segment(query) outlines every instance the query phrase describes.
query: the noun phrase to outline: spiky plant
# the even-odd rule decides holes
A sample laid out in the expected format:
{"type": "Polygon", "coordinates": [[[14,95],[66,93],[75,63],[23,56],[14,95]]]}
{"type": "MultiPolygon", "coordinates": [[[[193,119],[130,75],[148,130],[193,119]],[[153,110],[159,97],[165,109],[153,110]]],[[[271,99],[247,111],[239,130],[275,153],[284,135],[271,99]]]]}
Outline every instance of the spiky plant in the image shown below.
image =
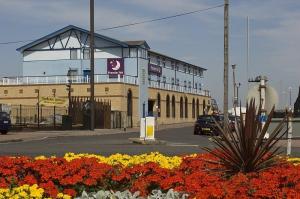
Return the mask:
{"type": "Polygon", "coordinates": [[[261,108],[257,109],[253,98],[248,105],[247,103],[245,119],[241,113],[239,121],[236,118],[235,127],[235,132],[233,132],[229,126],[228,122],[224,122],[224,129],[216,122],[216,124],[220,131],[220,137],[212,137],[213,142],[217,145],[217,149],[203,148],[218,159],[218,161],[211,161],[209,162],[221,165],[225,172],[227,174],[231,175],[240,172],[246,173],[250,172],[259,171],[268,168],[277,164],[276,157],[280,154],[279,147],[275,145],[283,136],[287,132],[283,130],[286,119],[285,117],[270,134],[269,138],[265,138],[269,126],[274,112],[274,107],[268,115],[268,119],[263,126],[258,117],[261,113],[261,108]]]}

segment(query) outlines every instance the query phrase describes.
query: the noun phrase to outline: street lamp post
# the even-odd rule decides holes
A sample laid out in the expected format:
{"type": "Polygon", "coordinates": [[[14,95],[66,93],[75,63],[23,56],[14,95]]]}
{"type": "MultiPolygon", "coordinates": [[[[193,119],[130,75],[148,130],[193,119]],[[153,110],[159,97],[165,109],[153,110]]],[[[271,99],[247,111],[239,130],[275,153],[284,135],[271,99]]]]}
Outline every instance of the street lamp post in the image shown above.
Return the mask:
{"type": "Polygon", "coordinates": [[[292,106],[292,98],[291,100],[292,96],[291,97],[292,93],[292,87],[290,87],[288,88],[289,92],[289,107],[291,110],[292,106]]]}
{"type": "Polygon", "coordinates": [[[238,101],[237,100],[236,91],[236,87],[235,74],[236,64],[234,64],[232,65],[233,75],[233,94],[234,92],[233,101],[233,106],[234,108],[237,107],[238,101]]]}

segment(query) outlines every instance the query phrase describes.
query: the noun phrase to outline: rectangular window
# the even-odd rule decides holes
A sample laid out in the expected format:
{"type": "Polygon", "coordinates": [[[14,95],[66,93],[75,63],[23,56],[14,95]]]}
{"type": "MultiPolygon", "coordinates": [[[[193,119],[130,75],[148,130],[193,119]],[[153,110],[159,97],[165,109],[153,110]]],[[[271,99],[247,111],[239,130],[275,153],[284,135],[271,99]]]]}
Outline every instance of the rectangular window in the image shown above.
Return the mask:
{"type": "Polygon", "coordinates": [[[174,61],[171,61],[171,67],[173,71],[175,67],[175,65],[174,61]]]}
{"type": "Polygon", "coordinates": [[[159,67],[161,63],[160,62],[160,58],[161,57],[157,56],[157,64],[159,67]]]}
{"type": "Polygon", "coordinates": [[[191,72],[191,67],[189,65],[188,70],[189,75],[191,72]]]}
{"type": "Polygon", "coordinates": [[[191,82],[189,80],[188,84],[189,90],[191,87],[191,82]]]}
{"type": "Polygon", "coordinates": [[[176,85],[179,86],[179,79],[176,79],[176,85]]]}
{"type": "Polygon", "coordinates": [[[197,83],[195,83],[195,89],[197,89],[197,83]]]}
{"type": "Polygon", "coordinates": [[[166,83],[166,78],[167,77],[163,76],[163,83],[166,83]]]}
{"type": "Polygon", "coordinates": [[[8,90],[4,90],[4,94],[8,94],[8,90]]]}
{"type": "Polygon", "coordinates": [[[171,81],[172,87],[175,83],[175,79],[173,78],[172,77],[171,81]]]}
{"type": "Polygon", "coordinates": [[[77,59],[77,49],[71,49],[70,52],[70,59],[77,59]]]}
{"type": "Polygon", "coordinates": [[[83,59],[90,59],[90,49],[84,49],[83,52],[83,59]]]}
{"type": "Polygon", "coordinates": [[[184,81],[184,86],[185,90],[187,86],[187,82],[185,81],[184,81]]]}
{"type": "Polygon", "coordinates": [[[187,71],[187,67],[185,65],[184,67],[184,73],[188,72],[187,71]]]}
{"type": "Polygon", "coordinates": [[[162,63],[163,67],[166,67],[166,61],[164,57],[162,60],[162,63]]]}
{"type": "Polygon", "coordinates": [[[19,94],[23,94],[23,89],[20,89],[19,92],[19,94]]]}
{"type": "Polygon", "coordinates": [[[137,57],[137,49],[135,48],[130,48],[130,57],[137,57]]]}

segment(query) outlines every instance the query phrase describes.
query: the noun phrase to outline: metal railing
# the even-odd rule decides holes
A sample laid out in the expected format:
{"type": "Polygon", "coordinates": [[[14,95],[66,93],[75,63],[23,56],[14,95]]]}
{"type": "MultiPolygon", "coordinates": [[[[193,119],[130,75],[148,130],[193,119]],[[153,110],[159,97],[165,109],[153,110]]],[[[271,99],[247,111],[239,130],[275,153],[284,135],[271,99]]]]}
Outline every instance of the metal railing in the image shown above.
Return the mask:
{"type": "MultiPolygon", "coordinates": [[[[22,85],[43,84],[66,84],[70,82],[71,80],[72,84],[90,83],[90,76],[85,76],[79,75],[67,76],[60,75],[56,76],[35,76],[13,77],[3,77],[1,83],[1,85],[22,85]]],[[[133,76],[112,76],[104,74],[96,74],[94,79],[96,84],[97,83],[116,82],[123,82],[125,83],[137,85],[138,83],[138,78],[133,76]]]]}
{"type": "MultiPolygon", "coordinates": [[[[2,85],[24,85],[47,84],[67,84],[71,82],[73,84],[77,84],[90,83],[90,77],[88,76],[77,75],[69,76],[57,75],[59,76],[35,76],[13,77],[3,77],[0,83],[2,85]]],[[[210,96],[210,92],[207,90],[203,90],[192,88],[177,85],[154,81],[149,81],[149,88],[156,88],[165,90],[174,91],[185,93],[195,94],[205,96],[210,96]]],[[[125,75],[121,76],[114,76],[103,74],[96,74],[94,79],[96,83],[102,83],[117,82],[138,85],[139,81],[138,77],[125,75]]]]}
{"type": "Polygon", "coordinates": [[[155,81],[149,81],[149,87],[161,89],[165,90],[174,91],[185,93],[195,94],[205,96],[210,96],[210,92],[207,90],[203,90],[192,88],[181,86],[173,84],[166,83],[155,81]]]}

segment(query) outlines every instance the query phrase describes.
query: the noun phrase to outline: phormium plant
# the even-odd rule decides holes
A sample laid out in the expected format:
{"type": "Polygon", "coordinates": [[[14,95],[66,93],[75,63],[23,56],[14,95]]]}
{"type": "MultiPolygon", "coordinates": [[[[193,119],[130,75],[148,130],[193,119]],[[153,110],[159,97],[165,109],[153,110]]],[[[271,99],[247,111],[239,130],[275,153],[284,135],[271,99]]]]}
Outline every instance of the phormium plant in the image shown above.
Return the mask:
{"type": "Polygon", "coordinates": [[[270,136],[266,139],[265,137],[272,119],[274,111],[274,106],[269,115],[264,127],[259,119],[259,115],[261,114],[261,108],[256,108],[254,98],[247,105],[245,119],[241,113],[239,120],[235,120],[235,132],[230,128],[228,122],[224,122],[224,129],[216,122],[216,124],[220,131],[220,137],[212,137],[213,142],[217,145],[217,149],[203,148],[214,156],[217,157],[218,161],[208,161],[220,165],[225,169],[221,169],[228,175],[232,175],[239,172],[245,173],[259,171],[273,166],[279,162],[276,157],[280,154],[279,147],[275,145],[283,136],[287,130],[283,130],[286,118],[281,121],[274,130],[273,132],[269,132],[270,136]]]}

